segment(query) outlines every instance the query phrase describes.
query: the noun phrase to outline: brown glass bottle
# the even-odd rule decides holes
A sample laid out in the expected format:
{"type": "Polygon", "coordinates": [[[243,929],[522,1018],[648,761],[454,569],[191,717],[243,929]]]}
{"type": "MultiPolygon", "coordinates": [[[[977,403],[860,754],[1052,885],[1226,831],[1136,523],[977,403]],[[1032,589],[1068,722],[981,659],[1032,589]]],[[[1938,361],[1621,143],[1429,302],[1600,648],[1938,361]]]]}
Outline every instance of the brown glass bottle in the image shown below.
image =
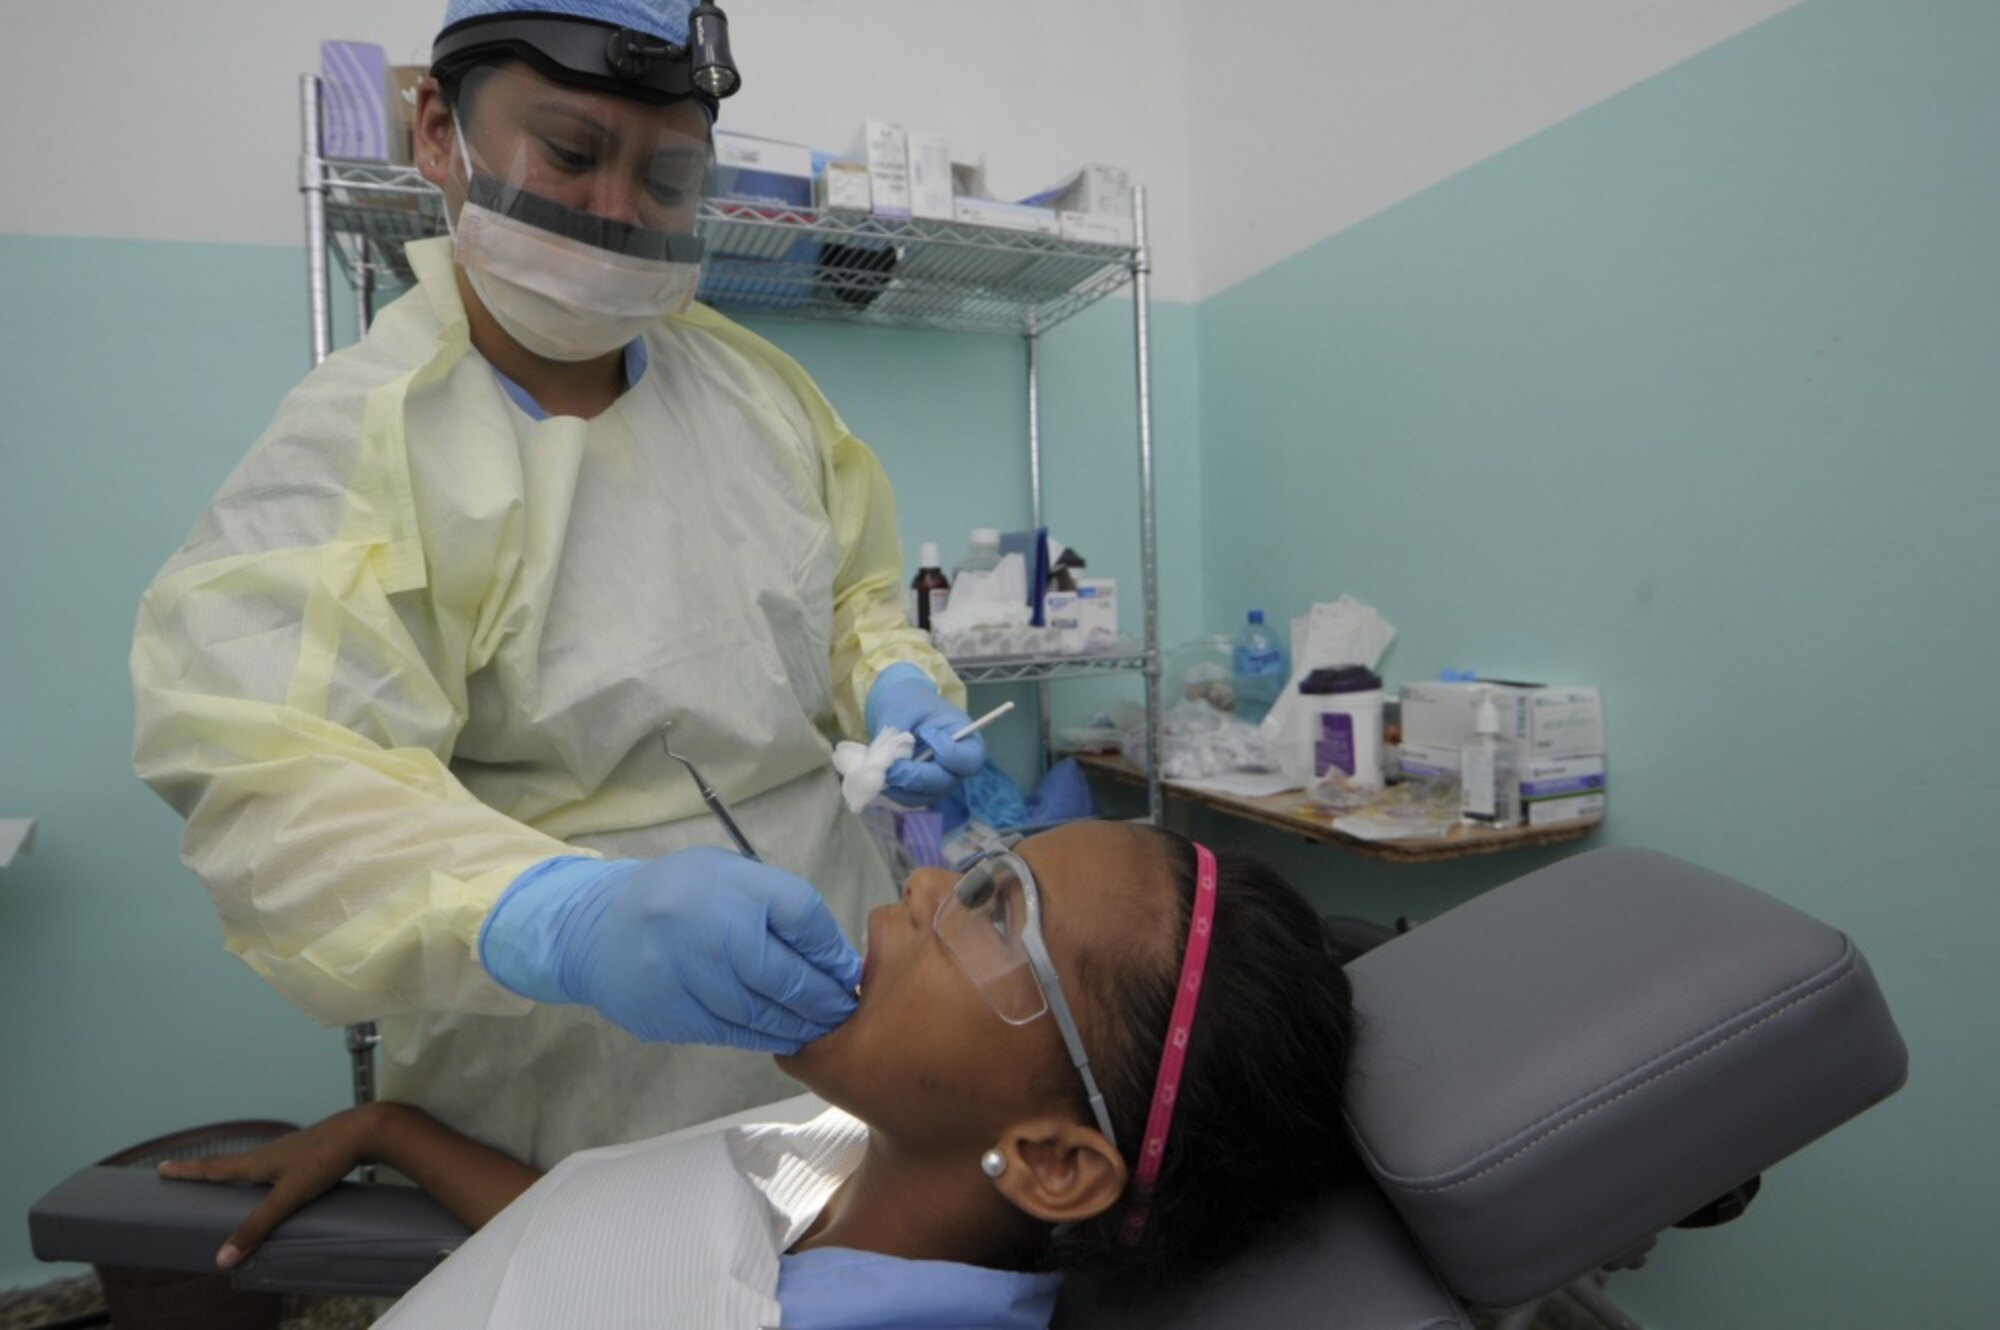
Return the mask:
{"type": "Polygon", "coordinates": [[[931,631],[933,613],[943,609],[948,600],[950,589],[950,582],[941,569],[938,548],[933,542],[921,545],[920,567],[910,586],[910,620],[920,630],[931,631]]]}

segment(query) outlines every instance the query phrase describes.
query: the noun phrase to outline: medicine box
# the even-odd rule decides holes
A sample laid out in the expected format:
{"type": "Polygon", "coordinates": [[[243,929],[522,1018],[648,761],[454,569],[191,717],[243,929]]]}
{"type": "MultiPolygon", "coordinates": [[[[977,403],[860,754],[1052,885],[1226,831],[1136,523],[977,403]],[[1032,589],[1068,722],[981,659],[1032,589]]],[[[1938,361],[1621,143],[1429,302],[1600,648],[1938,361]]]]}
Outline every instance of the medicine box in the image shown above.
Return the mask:
{"type": "Polygon", "coordinates": [[[906,137],[910,194],[910,211],[914,217],[949,221],[954,219],[954,189],[949,147],[944,137],[937,133],[910,131],[906,137]]]}
{"type": "Polygon", "coordinates": [[[1595,687],[1560,687],[1497,681],[1404,684],[1401,690],[1401,732],[1404,745],[1455,751],[1473,731],[1478,701],[1482,693],[1490,693],[1500,714],[1501,733],[1512,741],[1522,759],[1551,758],[1603,754],[1605,743],[1601,698],[1595,687]]]}
{"type": "Polygon", "coordinates": [[[785,208],[810,209],[814,201],[813,150],[803,145],[719,129],[714,132],[715,188],[718,196],[745,201],[766,203],[785,208]]]}
{"type": "Polygon", "coordinates": [[[384,48],[374,43],[324,40],[320,45],[321,67],[321,151],[327,158],[390,161],[391,125],[389,66],[384,48]]]}
{"type": "Polygon", "coordinates": [[[1118,635],[1118,624],[1115,578],[1077,578],[1075,591],[1047,591],[1044,598],[1044,614],[1047,627],[1058,633],[1058,650],[1071,653],[1100,649],[1118,635]]]}
{"type": "Polygon", "coordinates": [[[868,170],[865,163],[836,159],[828,159],[823,161],[816,175],[815,207],[824,210],[865,213],[871,211],[872,195],[868,170]]]}
{"type": "Polygon", "coordinates": [[[1532,828],[1582,820],[1602,818],[1605,808],[1605,796],[1600,793],[1537,802],[1523,806],[1525,825],[1532,828]]]}
{"type": "Polygon", "coordinates": [[[871,211],[877,216],[904,218],[911,216],[911,203],[907,135],[903,127],[890,122],[870,120],[864,124],[859,143],[851,155],[865,162],[870,179],[871,211]]]}
{"type": "Polygon", "coordinates": [[[1600,754],[1573,758],[1532,760],[1517,764],[1515,774],[1523,804],[1559,800],[1585,795],[1602,794],[1606,788],[1605,760],[1600,754]]]}

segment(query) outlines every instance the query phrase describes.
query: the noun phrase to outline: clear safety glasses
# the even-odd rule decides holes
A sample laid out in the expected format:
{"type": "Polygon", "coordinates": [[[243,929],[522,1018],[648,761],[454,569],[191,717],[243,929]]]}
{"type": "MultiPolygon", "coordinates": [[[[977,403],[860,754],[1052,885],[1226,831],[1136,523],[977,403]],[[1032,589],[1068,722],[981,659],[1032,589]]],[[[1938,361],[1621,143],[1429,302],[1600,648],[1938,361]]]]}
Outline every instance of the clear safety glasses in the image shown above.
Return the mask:
{"type": "Polygon", "coordinates": [[[974,863],[941,901],[933,923],[934,931],[949,953],[1003,1020],[1015,1025],[1027,1024],[1047,1013],[1053,1015],[1071,1059],[1081,1077],[1097,1126],[1115,1149],[1117,1140],[1078,1030],[1066,1002],[1042,934],[1038,891],[1029,865],[1012,852],[998,852],[974,863]]]}
{"type": "Polygon", "coordinates": [[[558,84],[519,64],[477,68],[464,76],[454,103],[469,204],[631,260],[692,263],[701,259],[701,243],[694,234],[699,205],[711,176],[711,150],[702,113],[692,102],[666,107],[558,84]]]}

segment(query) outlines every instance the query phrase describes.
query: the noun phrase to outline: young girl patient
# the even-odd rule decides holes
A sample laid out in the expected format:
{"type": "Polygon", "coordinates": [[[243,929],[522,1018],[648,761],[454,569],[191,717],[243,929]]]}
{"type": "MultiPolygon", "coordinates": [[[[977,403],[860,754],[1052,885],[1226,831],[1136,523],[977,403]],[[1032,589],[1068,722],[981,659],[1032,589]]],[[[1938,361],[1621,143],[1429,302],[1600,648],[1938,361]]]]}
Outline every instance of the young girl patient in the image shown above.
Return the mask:
{"type": "Polygon", "coordinates": [[[848,1023],[779,1064],[819,1098],[774,1106],[770,1125],[702,1128],[571,1156],[545,1177],[401,1104],[357,1107],[250,1154],[161,1165],[170,1178],[271,1181],[273,1190],[217,1257],[233,1266],[287,1215],[365,1160],[402,1170],[478,1233],[393,1309],[382,1325],[782,1325],[788,1330],[897,1325],[1045,1327],[1064,1271],[1089,1270],[1108,1290],[1157,1295],[1198,1278],[1300,1213],[1342,1178],[1349,1158],[1339,1107],[1353,1023],[1346,977],[1313,909],[1268,868],[1147,826],[1081,822],[1036,837],[959,875],[928,869],[912,875],[901,901],[873,912],[858,1009],[848,1023]]]}

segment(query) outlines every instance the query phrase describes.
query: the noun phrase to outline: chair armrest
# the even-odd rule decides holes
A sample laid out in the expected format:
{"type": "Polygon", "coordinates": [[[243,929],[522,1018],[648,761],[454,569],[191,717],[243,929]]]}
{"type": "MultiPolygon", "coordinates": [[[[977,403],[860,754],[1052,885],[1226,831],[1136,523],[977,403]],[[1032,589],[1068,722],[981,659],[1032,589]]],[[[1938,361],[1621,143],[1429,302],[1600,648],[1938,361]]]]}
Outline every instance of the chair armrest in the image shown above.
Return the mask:
{"type": "MultiPolygon", "coordinates": [[[[269,1190],[261,1185],[200,1183],[163,1179],[149,1169],[99,1166],[79,1170],[42,1197],[29,1211],[31,1246],[38,1259],[215,1274],[214,1253],[269,1190]]],[[[416,1187],[342,1183],[290,1216],[232,1273],[234,1285],[251,1291],[396,1296],[414,1285],[468,1236],[467,1228],[416,1187]]]]}

